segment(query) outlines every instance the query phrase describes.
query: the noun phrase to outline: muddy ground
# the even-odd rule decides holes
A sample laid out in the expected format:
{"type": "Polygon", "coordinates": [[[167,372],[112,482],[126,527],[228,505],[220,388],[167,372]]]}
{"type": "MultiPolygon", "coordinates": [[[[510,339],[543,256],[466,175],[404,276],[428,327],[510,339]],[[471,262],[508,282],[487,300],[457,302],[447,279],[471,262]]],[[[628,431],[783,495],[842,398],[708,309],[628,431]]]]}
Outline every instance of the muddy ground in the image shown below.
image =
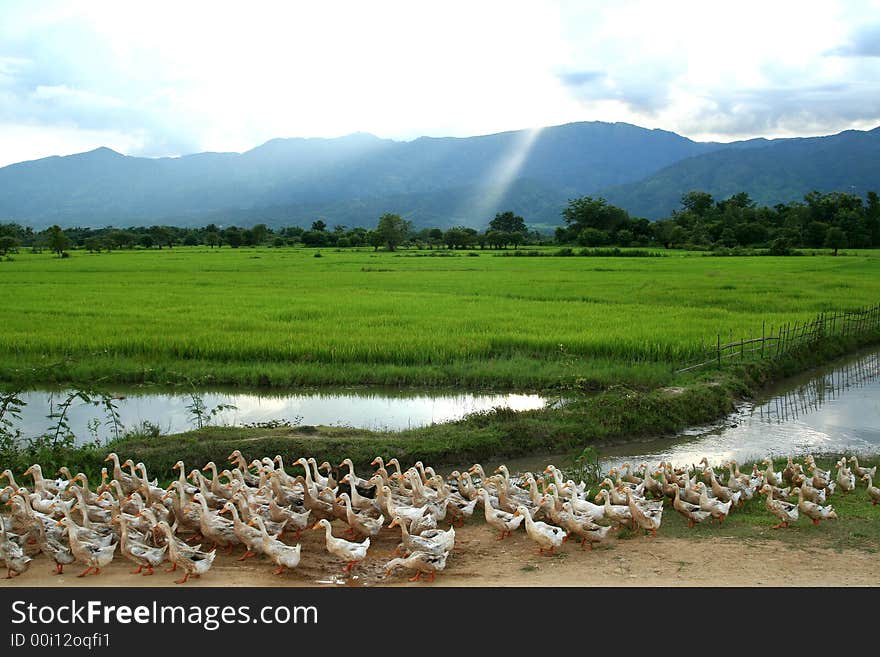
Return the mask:
{"type": "MultiPolygon", "coordinates": [[[[479,519],[473,519],[456,531],[456,544],[445,569],[432,584],[406,581],[410,573],[398,571],[386,578],[384,568],[400,538],[397,529],[386,529],[373,541],[366,561],[355,568],[350,578],[343,574],[343,563],[325,551],[323,531],[305,531],[302,537],[302,560],[296,571],[277,576],[272,574],[275,565],[260,557],[240,562],[241,548],[229,556],[220,552],[210,572],[181,586],[444,586],[467,587],[524,586],[801,586],[880,586],[880,561],[875,554],[858,550],[836,550],[773,541],[723,537],[701,538],[676,538],[635,536],[623,540],[613,539],[589,552],[567,542],[555,556],[539,556],[535,545],[522,530],[499,542],[496,533],[479,519]]],[[[101,574],[78,578],[79,564],[65,567],[64,575],[52,575],[54,565],[43,555],[37,555],[27,572],[11,580],[0,580],[0,586],[27,587],[50,586],[173,586],[178,574],[157,570],[153,576],[131,575],[132,564],[118,556],[101,574]]],[[[343,525],[334,523],[334,535],[342,535],[343,525]]]]}

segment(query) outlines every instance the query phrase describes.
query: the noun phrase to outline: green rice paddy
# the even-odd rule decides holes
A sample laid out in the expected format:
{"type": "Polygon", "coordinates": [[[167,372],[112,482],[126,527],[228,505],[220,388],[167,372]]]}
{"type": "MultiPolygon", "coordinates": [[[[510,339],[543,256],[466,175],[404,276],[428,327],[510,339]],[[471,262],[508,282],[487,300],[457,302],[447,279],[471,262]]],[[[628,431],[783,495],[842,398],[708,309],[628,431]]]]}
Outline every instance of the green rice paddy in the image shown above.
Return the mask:
{"type": "Polygon", "coordinates": [[[880,302],[880,252],[851,252],[846,256],[762,257],[708,257],[674,252],[663,258],[501,257],[489,251],[430,257],[441,252],[419,251],[388,252],[322,250],[320,259],[311,248],[179,248],[90,254],[76,250],[69,259],[23,252],[0,264],[0,380],[13,383],[107,381],[122,382],[178,382],[190,380],[278,386],[336,384],[463,385],[471,387],[541,389],[579,381],[590,388],[622,383],[649,388],[669,383],[677,366],[697,354],[704,342],[754,336],[783,322],[809,319],[822,311],[853,308],[880,302]]]}

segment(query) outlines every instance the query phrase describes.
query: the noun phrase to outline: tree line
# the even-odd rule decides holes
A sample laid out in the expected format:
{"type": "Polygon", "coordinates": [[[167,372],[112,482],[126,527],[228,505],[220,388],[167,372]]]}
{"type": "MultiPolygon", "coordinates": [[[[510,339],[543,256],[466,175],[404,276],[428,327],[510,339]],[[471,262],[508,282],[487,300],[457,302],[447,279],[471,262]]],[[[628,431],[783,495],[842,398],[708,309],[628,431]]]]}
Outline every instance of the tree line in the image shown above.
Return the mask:
{"type": "Polygon", "coordinates": [[[666,248],[699,249],[768,248],[771,253],[785,254],[793,248],[831,248],[836,255],[839,248],[880,248],[880,199],[875,191],[868,192],[865,199],[850,193],[810,191],[802,201],[759,207],[744,191],[718,201],[708,192],[692,191],[682,195],[680,208],[672,212],[670,217],[653,222],[643,219],[630,217],[625,210],[609,204],[602,198],[584,197],[570,201],[562,214],[566,225],[556,229],[556,242],[586,246],[660,246],[666,248]]]}
{"type": "Polygon", "coordinates": [[[40,231],[14,223],[0,223],[0,255],[15,251],[20,247],[27,247],[38,252],[44,249],[60,255],[73,248],[94,252],[127,249],[159,249],[177,246],[241,247],[264,246],[293,246],[346,248],[370,246],[377,250],[381,248],[393,251],[400,247],[461,249],[472,248],[504,249],[525,244],[537,244],[547,239],[536,231],[530,231],[522,217],[508,211],[496,215],[484,232],[468,227],[460,226],[447,229],[433,228],[414,229],[411,223],[397,214],[385,213],[373,229],[335,225],[331,229],[323,219],[317,219],[307,228],[292,226],[274,229],[262,223],[246,228],[235,226],[221,227],[214,223],[198,228],[162,226],[119,228],[110,227],[98,228],[79,227],[63,229],[56,225],[40,231]]]}
{"type": "Polygon", "coordinates": [[[733,250],[741,248],[768,248],[770,253],[784,254],[795,248],[831,248],[835,254],[842,248],[880,248],[880,199],[875,191],[868,192],[865,199],[850,193],[809,191],[801,201],[760,207],[744,191],[719,201],[705,191],[691,191],[682,196],[681,205],[670,217],[656,221],[630,216],[626,210],[610,204],[604,199],[586,196],[571,200],[561,213],[564,225],[556,228],[553,238],[529,229],[524,218],[511,211],[499,212],[482,232],[467,226],[417,229],[399,214],[387,213],[381,216],[373,229],[335,225],[331,229],[323,219],[314,220],[309,228],[291,226],[274,229],[262,223],[249,227],[208,225],[200,228],[183,228],[174,226],[78,228],[62,229],[56,225],[39,232],[16,223],[0,223],[0,256],[27,246],[38,252],[44,248],[62,256],[70,247],[91,251],[142,248],[155,249],[202,245],[211,247],[292,246],[347,248],[366,246],[393,251],[400,247],[439,249],[503,249],[528,244],[580,245],[586,247],[655,247],[706,250],[733,250]]]}

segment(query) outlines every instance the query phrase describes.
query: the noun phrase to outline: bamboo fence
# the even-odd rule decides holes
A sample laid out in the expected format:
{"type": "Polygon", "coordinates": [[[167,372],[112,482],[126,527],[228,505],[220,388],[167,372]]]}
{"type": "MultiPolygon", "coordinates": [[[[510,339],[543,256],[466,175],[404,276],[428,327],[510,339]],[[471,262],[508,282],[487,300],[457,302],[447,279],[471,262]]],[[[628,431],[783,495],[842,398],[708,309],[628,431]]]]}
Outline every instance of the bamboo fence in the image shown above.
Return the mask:
{"type": "Polygon", "coordinates": [[[787,323],[767,329],[765,322],[762,326],[762,333],[760,337],[743,338],[722,343],[720,332],[716,337],[714,344],[709,344],[695,360],[685,363],[683,367],[675,372],[680,373],[712,365],[720,367],[734,359],[745,360],[749,358],[756,359],[775,358],[803,348],[828,338],[857,336],[880,330],[880,304],[851,311],[822,312],[811,321],[787,323]]]}

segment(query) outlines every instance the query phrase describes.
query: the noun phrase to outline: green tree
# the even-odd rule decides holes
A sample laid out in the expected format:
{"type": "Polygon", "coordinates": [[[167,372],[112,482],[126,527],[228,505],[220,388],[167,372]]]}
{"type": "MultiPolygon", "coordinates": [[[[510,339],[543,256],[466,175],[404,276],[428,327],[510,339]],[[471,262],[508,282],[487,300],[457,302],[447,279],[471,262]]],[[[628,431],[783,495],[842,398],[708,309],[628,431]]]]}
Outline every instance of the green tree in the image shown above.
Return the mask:
{"type": "Polygon", "coordinates": [[[0,236],[0,255],[4,255],[17,250],[17,248],[20,244],[19,240],[15,237],[8,235],[0,236]]]}
{"type": "Polygon", "coordinates": [[[328,234],[324,231],[311,230],[303,232],[300,238],[304,246],[309,247],[320,247],[328,245],[328,234]]]}
{"type": "Polygon", "coordinates": [[[375,230],[371,230],[366,233],[365,240],[366,238],[366,243],[373,247],[374,251],[378,251],[378,248],[384,243],[382,235],[375,230]]]}
{"type": "Polygon", "coordinates": [[[617,231],[614,237],[614,242],[619,245],[625,247],[630,246],[635,237],[633,231],[626,229],[622,229],[617,231]]]}
{"type": "Polygon", "coordinates": [[[489,228],[494,231],[509,233],[520,233],[524,235],[528,233],[528,229],[522,217],[517,215],[510,211],[501,213],[497,213],[494,219],[489,222],[489,228]]]}
{"type": "Polygon", "coordinates": [[[215,245],[219,247],[221,243],[219,227],[212,223],[205,227],[204,238],[205,243],[213,249],[215,245]]]}
{"type": "Polygon", "coordinates": [[[327,226],[323,220],[319,219],[312,223],[311,230],[319,232],[326,232],[327,226]]]}
{"type": "Polygon", "coordinates": [[[83,247],[90,252],[100,252],[104,246],[102,242],[99,238],[92,237],[86,238],[83,242],[83,247]]]}
{"type": "Polygon", "coordinates": [[[235,226],[230,226],[223,231],[222,235],[225,242],[232,248],[237,248],[241,246],[243,242],[243,236],[241,230],[235,226]]]}
{"type": "Polygon", "coordinates": [[[394,251],[396,247],[403,243],[407,237],[411,227],[411,222],[405,220],[397,214],[387,213],[380,217],[375,231],[381,236],[382,243],[385,244],[389,251],[394,251]]]}
{"type": "Polygon", "coordinates": [[[684,209],[691,212],[700,217],[704,217],[714,205],[714,199],[710,193],[694,190],[682,195],[681,200],[681,204],[684,209]]]}
{"type": "Polygon", "coordinates": [[[61,257],[63,253],[70,245],[70,240],[62,229],[58,225],[54,225],[47,230],[47,245],[51,251],[61,257]]]}
{"type": "Polygon", "coordinates": [[[608,243],[608,234],[605,232],[596,228],[586,227],[578,234],[578,241],[580,245],[590,247],[601,246],[608,243]]]}
{"type": "Polygon", "coordinates": [[[624,209],[608,204],[604,198],[594,198],[590,196],[586,196],[574,200],[570,200],[567,207],[562,212],[563,218],[578,237],[585,228],[593,228],[610,234],[623,227],[627,227],[629,220],[629,215],[624,209]]]}
{"type": "Polygon", "coordinates": [[[252,245],[259,245],[264,243],[268,238],[270,231],[265,223],[261,223],[254,225],[251,229],[252,245]]]}
{"type": "Polygon", "coordinates": [[[841,228],[834,226],[827,230],[824,246],[833,250],[833,255],[837,255],[839,249],[847,247],[847,235],[841,228]]]}
{"type": "Polygon", "coordinates": [[[808,247],[818,248],[823,246],[825,242],[826,236],[829,227],[826,223],[815,221],[811,221],[806,227],[804,234],[805,242],[808,247]]]}
{"type": "Polygon", "coordinates": [[[651,230],[654,239],[665,248],[668,249],[672,247],[672,237],[673,229],[677,227],[675,225],[671,220],[665,219],[667,220],[659,220],[652,225],[651,230]]]}

